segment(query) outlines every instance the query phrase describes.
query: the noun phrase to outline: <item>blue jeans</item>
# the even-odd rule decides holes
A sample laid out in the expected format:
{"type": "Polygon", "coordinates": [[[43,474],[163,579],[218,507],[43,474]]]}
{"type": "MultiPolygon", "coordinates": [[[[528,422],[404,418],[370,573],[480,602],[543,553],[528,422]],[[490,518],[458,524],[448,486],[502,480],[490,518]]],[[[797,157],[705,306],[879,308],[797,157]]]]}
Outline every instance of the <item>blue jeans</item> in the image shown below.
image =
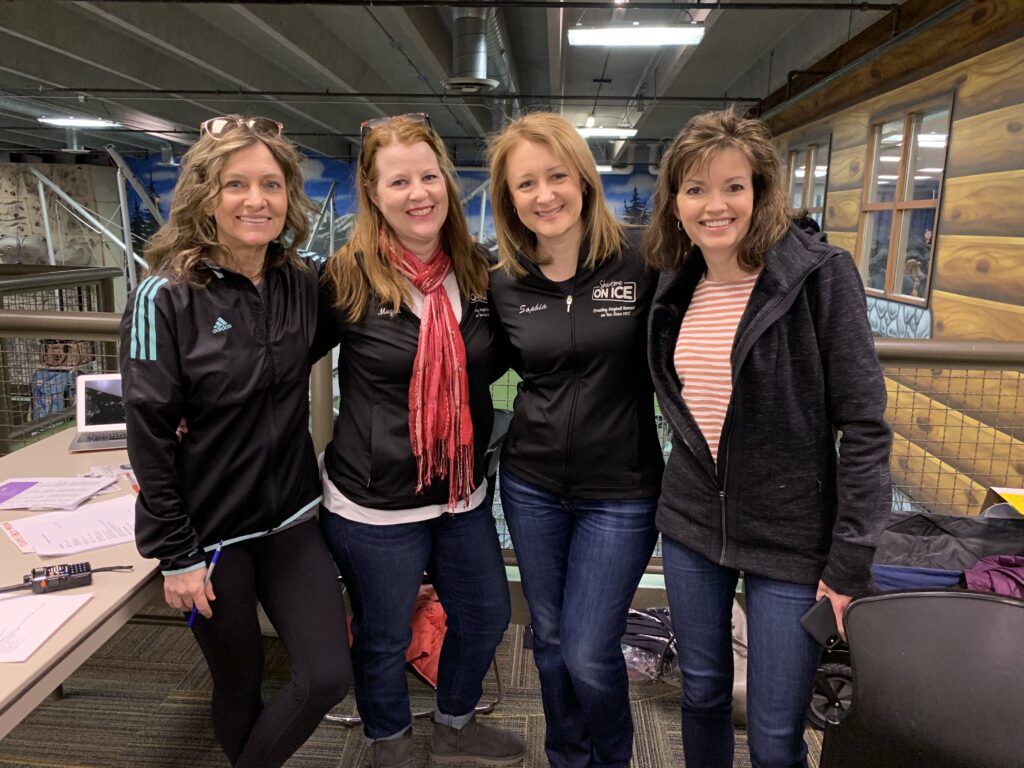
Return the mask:
{"type": "Polygon", "coordinates": [[[625,768],[631,759],[633,728],[629,704],[628,680],[621,644],[629,606],[657,540],[654,518],[657,499],[598,501],[563,498],[525,482],[503,469],[499,485],[504,513],[514,545],[533,628],[535,662],[539,672],[546,723],[545,751],[552,768],[625,768]]]}
{"type": "Polygon", "coordinates": [[[439,661],[436,707],[442,714],[458,716],[472,712],[482,696],[482,682],[510,620],[510,596],[491,507],[485,503],[470,511],[421,522],[378,526],[350,521],[325,511],[321,513],[321,524],[329,547],[345,580],[353,611],[353,636],[352,657],[356,698],[365,733],[372,741],[400,734],[412,723],[405,669],[405,652],[411,640],[410,620],[425,570],[429,575],[447,616],[447,629],[439,661]]]}
{"type": "MultiPolygon", "coordinates": [[[[664,537],[662,546],[664,571],[683,680],[682,711],[682,737],[687,768],[732,768],[734,753],[734,738],[732,720],[733,659],[731,623],[732,607],[739,572],[712,562],[673,540],[664,537]]],[[[800,625],[800,618],[815,602],[816,585],[798,584],[746,573],[744,579],[747,614],[747,734],[753,768],[805,768],[807,749],[803,738],[807,712],[812,695],[814,675],[823,650],[800,625]]]]}

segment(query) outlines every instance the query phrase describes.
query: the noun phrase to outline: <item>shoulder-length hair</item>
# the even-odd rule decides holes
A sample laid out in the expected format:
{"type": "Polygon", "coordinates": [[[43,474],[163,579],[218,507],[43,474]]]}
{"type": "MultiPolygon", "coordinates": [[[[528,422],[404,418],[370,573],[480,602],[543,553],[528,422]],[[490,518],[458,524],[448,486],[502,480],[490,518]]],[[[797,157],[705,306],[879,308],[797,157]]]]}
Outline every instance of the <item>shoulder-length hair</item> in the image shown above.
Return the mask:
{"type": "Polygon", "coordinates": [[[227,119],[237,119],[238,123],[216,138],[204,132],[183,157],[168,219],[149,243],[144,253],[151,270],[194,285],[204,285],[211,277],[198,269],[204,259],[216,257],[218,251],[231,249],[220,241],[213,213],[221,190],[221,173],[233,153],[260,143],[268,148],[284,175],[287,206],[283,231],[278,239],[282,247],[267,249],[265,269],[272,269],[289,262],[299,264],[298,250],[309,234],[309,213],[315,209],[303,190],[301,154],[284,136],[255,135],[239,115],[228,115],[227,119]]]}
{"type": "Polygon", "coordinates": [[[492,216],[499,249],[498,265],[513,277],[521,277],[526,272],[516,256],[519,252],[535,263],[542,263],[536,248],[537,236],[523,224],[516,213],[508,180],[507,164],[510,153],[522,142],[546,145],[579,178],[584,195],[581,215],[584,227],[584,238],[590,244],[584,263],[590,270],[607,257],[621,255],[623,234],[621,225],[607,206],[602,185],[593,155],[582,136],[567,119],[549,112],[535,112],[517,119],[491,139],[487,154],[489,166],[492,216]]]}
{"type": "Polygon", "coordinates": [[[676,200],[682,180],[691,173],[705,173],[716,154],[727,149],[735,149],[742,153],[752,168],[754,200],[750,229],[739,245],[739,266],[749,273],[762,267],[765,252],[785,235],[791,221],[788,200],[782,184],[780,165],[768,128],[759,120],[746,118],[733,107],[727,110],[706,113],[692,118],[675,139],[663,157],[654,195],[652,219],[644,240],[643,250],[649,263],[660,270],[676,270],[693,244],[685,231],[680,229],[676,200]]]}
{"type": "Polygon", "coordinates": [[[332,285],[335,306],[344,310],[349,321],[356,322],[363,316],[370,298],[374,297],[398,313],[402,300],[409,302],[408,284],[393,267],[380,247],[380,230],[385,227],[390,237],[397,238],[372,198],[379,177],[375,162],[378,150],[395,142],[408,146],[424,141],[436,155],[448,198],[448,214],[441,230],[442,242],[450,255],[461,295],[466,296],[485,296],[487,287],[487,263],[476,251],[459,197],[454,168],[440,137],[427,123],[399,115],[374,129],[364,138],[359,156],[355,183],[358,205],[351,238],[327,263],[323,280],[332,285]]]}

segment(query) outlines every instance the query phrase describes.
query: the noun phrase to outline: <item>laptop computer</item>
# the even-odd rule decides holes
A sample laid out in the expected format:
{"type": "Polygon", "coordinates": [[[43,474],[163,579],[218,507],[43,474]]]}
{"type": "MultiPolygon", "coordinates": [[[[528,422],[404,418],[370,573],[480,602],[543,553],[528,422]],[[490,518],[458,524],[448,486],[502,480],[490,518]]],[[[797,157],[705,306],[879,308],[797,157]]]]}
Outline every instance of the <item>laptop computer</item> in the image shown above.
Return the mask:
{"type": "Polygon", "coordinates": [[[126,421],[122,390],[121,374],[82,374],[76,378],[76,435],[69,447],[69,452],[77,452],[126,449],[126,421]]]}

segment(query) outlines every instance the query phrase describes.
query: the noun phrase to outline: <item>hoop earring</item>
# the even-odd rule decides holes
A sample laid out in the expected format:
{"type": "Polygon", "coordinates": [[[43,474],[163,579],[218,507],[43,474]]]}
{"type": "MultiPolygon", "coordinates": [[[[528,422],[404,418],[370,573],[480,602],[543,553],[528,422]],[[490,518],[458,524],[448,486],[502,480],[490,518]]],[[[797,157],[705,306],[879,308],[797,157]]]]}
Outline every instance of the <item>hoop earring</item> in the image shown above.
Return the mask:
{"type": "Polygon", "coordinates": [[[677,219],[676,224],[676,228],[681,232],[683,231],[683,227],[681,223],[681,220],[677,219]]]}

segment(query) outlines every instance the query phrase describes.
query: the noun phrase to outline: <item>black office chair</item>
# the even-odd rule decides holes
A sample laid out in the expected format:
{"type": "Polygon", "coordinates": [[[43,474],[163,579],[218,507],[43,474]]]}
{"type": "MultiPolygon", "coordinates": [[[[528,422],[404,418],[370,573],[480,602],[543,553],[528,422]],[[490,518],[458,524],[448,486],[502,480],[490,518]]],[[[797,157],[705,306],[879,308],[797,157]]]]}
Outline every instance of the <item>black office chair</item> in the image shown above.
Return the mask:
{"type": "Polygon", "coordinates": [[[995,595],[952,591],[921,591],[884,594],[856,600],[847,610],[844,621],[850,648],[853,677],[853,703],[840,722],[831,717],[825,727],[821,768],[1023,768],[1024,760],[1024,601],[995,595]]]}

